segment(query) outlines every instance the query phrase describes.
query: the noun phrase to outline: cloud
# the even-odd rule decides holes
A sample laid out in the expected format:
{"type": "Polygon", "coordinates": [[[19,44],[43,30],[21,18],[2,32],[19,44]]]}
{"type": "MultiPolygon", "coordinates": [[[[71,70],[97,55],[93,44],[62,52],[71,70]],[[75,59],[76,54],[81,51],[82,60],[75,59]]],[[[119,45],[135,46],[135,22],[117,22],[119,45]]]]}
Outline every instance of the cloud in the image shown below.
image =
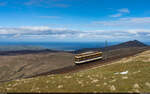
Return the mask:
{"type": "Polygon", "coordinates": [[[43,1],[41,0],[30,0],[26,2],[24,2],[24,5],[38,5],[43,1]]]}
{"type": "Polygon", "coordinates": [[[53,6],[55,7],[66,8],[70,6],[71,5],[65,4],[54,4],[53,6]]]}
{"type": "Polygon", "coordinates": [[[144,27],[144,28],[149,26],[150,24],[150,17],[130,17],[128,18],[120,18],[116,20],[101,21],[98,21],[92,22],[93,25],[101,27],[102,26],[108,26],[112,27],[113,26],[124,27],[133,28],[134,27],[139,28],[144,27]]]}
{"type": "Polygon", "coordinates": [[[130,13],[129,9],[127,8],[124,8],[116,10],[121,13],[130,13]]]}
{"type": "Polygon", "coordinates": [[[119,13],[108,16],[110,17],[120,17],[124,15],[125,14],[129,14],[130,12],[128,8],[121,8],[123,9],[118,9],[117,12],[119,13]]]}
{"type": "Polygon", "coordinates": [[[47,8],[56,7],[62,8],[66,8],[70,6],[70,5],[62,3],[61,4],[61,0],[29,0],[26,2],[24,2],[24,5],[29,6],[35,6],[47,8]]]}
{"type": "Polygon", "coordinates": [[[148,29],[131,29],[127,31],[128,33],[133,34],[143,34],[141,33],[148,35],[150,34],[150,30],[148,29]]]}
{"type": "Polygon", "coordinates": [[[16,7],[17,5],[17,7],[21,5],[21,6],[24,5],[26,7],[35,7],[50,8],[55,8],[53,7],[58,8],[67,8],[71,6],[71,5],[67,3],[70,1],[66,2],[65,0],[65,2],[62,0],[6,0],[2,1],[2,0],[0,2],[0,6],[3,6],[8,5],[8,4],[16,7]]]}
{"type": "Polygon", "coordinates": [[[51,28],[47,26],[21,26],[23,27],[13,28],[9,28],[1,27],[0,30],[0,35],[16,35],[14,36],[18,35],[16,36],[21,35],[19,36],[23,35],[27,35],[25,36],[32,35],[64,35],[62,34],[70,35],[68,34],[72,35],[78,33],[76,32],[81,32],[79,31],[68,30],[65,28],[51,28]]]}
{"type": "Polygon", "coordinates": [[[116,14],[110,15],[110,17],[119,17],[123,15],[120,13],[116,14]]]}
{"type": "Polygon", "coordinates": [[[150,34],[147,34],[148,37],[150,37],[150,34]]]}
{"type": "Polygon", "coordinates": [[[62,17],[58,16],[40,16],[38,17],[43,18],[56,19],[60,19],[62,17]]]}
{"type": "Polygon", "coordinates": [[[59,39],[63,40],[64,39],[73,40],[81,39],[90,40],[106,40],[104,39],[111,40],[129,39],[142,38],[148,38],[150,34],[150,29],[137,29],[119,30],[101,30],[87,31],[71,30],[64,28],[51,28],[47,26],[21,26],[23,27],[11,28],[1,27],[0,30],[0,38],[4,38],[21,39],[19,38],[26,39],[30,39],[37,40],[42,38],[43,39],[48,39],[50,38],[55,39],[59,39]]]}

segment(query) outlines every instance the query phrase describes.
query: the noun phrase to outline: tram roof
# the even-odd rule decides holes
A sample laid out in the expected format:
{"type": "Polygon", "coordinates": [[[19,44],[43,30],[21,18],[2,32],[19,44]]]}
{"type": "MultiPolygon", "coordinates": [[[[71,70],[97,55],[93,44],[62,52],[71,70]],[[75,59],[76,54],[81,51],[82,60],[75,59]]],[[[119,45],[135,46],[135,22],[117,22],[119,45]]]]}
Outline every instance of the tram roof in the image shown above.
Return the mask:
{"type": "Polygon", "coordinates": [[[89,55],[89,56],[94,54],[101,53],[103,52],[97,51],[89,51],[91,52],[80,53],[82,54],[77,54],[76,57],[80,57],[89,55]]]}

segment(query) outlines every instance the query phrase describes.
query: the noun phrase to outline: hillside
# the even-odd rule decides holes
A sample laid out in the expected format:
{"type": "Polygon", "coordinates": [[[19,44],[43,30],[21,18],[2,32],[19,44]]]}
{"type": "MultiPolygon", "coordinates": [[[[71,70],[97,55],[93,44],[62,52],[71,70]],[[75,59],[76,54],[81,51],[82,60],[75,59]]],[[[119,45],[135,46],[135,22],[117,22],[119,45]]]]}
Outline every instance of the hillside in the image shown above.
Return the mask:
{"type": "Polygon", "coordinates": [[[83,71],[76,73],[64,74],[56,75],[52,75],[39,77],[27,79],[22,79],[0,84],[0,92],[150,92],[150,65],[150,50],[136,55],[132,57],[124,58],[118,61],[114,61],[114,63],[112,64],[107,65],[99,67],[95,67],[95,68],[83,71]]]}
{"type": "Polygon", "coordinates": [[[61,68],[68,66],[72,66],[73,65],[72,61],[73,57],[73,54],[64,52],[48,52],[50,51],[43,52],[42,50],[42,52],[34,54],[33,53],[20,55],[5,55],[0,56],[0,82],[7,81],[14,79],[22,78],[27,76],[31,76],[37,74],[49,71],[56,69],[61,68]]]}
{"type": "Polygon", "coordinates": [[[78,50],[73,53],[80,53],[93,50],[98,51],[104,51],[102,52],[106,51],[118,49],[126,48],[139,47],[144,47],[149,46],[137,40],[132,40],[134,41],[129,41],[115,45],[102,48],[87,48],[78,50]]]}
{"type": "MultiPolygon", "coordinates": [[[[0,83],[3,82],[26,77],[30,77],[42,74],[52,73],[53,72],[59,70],[61,71],[68,68],[77,70],[76,69],[74,62],[74,54],[66,52],[55,51],[51,50],[30,50],[24,50],[20,51],[5,51],[0,52],[0,72],[0,83]]],[[[125,57],[131,54],[136,54],[145,50],[150,49],[146,46],[142,47],[129,47],[111,50],[107,51],[108,52],[103,52],[103,57],[106,57],[114,59],[113,60],[120,57],[125,57]]],[[[87,67],[92,65],[88,64],[87,67]]],[[[92,64],[96,66],[96,63],[92,64]]],[[[82,71],[85,68],[81,68],[82,71]]],[[[98,61],[97,65],[99,63],[98,61]]],[[[78,69],[80,69],[79,67],[78,69]]]]}
{"type": "Polygon", "coordinates": [[[117,45],[110,46],[102,49],[103,50],[109,50],[112,49],[110,50],[115,49],[123,48],[136,47],[143,47],[147,46],[147,45],[137,40],[132,40],[134,41],[129,41],[122,43],[121,43],[117,45]]]}

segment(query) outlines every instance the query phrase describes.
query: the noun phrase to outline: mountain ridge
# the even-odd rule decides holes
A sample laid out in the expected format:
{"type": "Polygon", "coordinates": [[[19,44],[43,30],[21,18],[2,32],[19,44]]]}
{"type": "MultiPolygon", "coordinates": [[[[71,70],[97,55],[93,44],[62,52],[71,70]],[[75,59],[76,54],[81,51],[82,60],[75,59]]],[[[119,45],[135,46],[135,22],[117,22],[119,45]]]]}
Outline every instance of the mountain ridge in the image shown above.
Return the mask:
{"type": "Polygon", "coordinates": [[[132,40],[134,41],[130,41],[124,42],[119,44],[106,47],[100,48],[88,48],[80,49],[73,52],[76,53],[81,53],[87,51],[93,51],[91,50],[98,51],[107,51],[105,50],[109,51],[107,50],[113,50],[122,48],[135,47],[144,47],[149,46],[137,40],[132,40]]]}
{"type": "Polygon", "coordinates": [[[130,41],[124,42],[119,44],[106,47],[100,48],[101,47],[97,48],[85,48],[73,51],[63,51],[63,50],[61,51],[44,48],[37,47],[31,46],[27,46],[23,47],[25,46],[21,46],[17,47],[16,45],[16,49],[14,45],[13,48],[10,48],[13,46],[8,47],[6,47],[11,49],[8,49],[5,50],[3,47],[5,46],[0,46],[0,50],[1,48],[3,49],[1,50],[0,51],[0,55],[16,55],[25,54],[29,54],[36,53],[34,54],[38,53],[53,52],[67,52],[76,54],[88,51],[105,51],[118,49],[122,48],[135,47],[144,47],[149,46],[137,40],[132,40],[134,41],[130,41]],[[15,48],[15,50],[9,50],[12,49],[13,49],[15,48]]]}

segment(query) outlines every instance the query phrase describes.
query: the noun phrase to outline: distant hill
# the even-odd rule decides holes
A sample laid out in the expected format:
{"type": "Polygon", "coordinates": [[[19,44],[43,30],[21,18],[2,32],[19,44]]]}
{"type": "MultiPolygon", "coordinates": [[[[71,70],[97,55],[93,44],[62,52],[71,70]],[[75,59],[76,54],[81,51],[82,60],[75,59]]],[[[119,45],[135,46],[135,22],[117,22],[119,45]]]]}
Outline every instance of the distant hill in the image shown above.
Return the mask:
{"type": "Polygon", "coordinates": [[[44,50],[45,48],[38,46],[34,46],[20,45],[12,45],[8,46],[0,46],[0,51],[15,51],[28,50],[44,50]]]}
{"type": "Polygon", "coordinates": [[[130,47],[140,47],[147,46],[147,45],[137,40],[133,40],[135,41],[130,41],[123,43],[122,43],[117,46],[130,47]]]}
{"type": "Polygon", "coordinates": [[[135,47],[142,47],[149,46],[137,40],[132,40],[134,41],[130,41],[126,42],[116,45],[106,47],[102,48],[86,48],[77,50],[73,53],[80,53],[88,51],[107,51],[105,50],[109,51],[107,50],[112,50],[124,48],[135,47]]]}
{"type": "Polygon", "coordinates": [[[137,40],[135,40],[126,42],[120,44],[107,47],[101,49],[104,50],[110,50],[123,48],[134,47],[140,47],[149,46],[137,40]]]}
{"type": "MultiPolygon", "coordinates": [[[[38,46],[34,46],[20,45],[16,45],[12,46],[0,46],[0,55],[10,55],[14,54],[12,55],[21,54],[35,53],[48,52],[66,52],[64,51],[59,51],[48,49],[38,46]]],[[[66,51],[68,52],[77,54],[80,53],[88,51],[105,51],[119,49],[123,48],[136,47],[143,47],[147,46],[147,45],[137,40],[132,40],[134,41],[130,41],[126,42],[116,45],[106,47],[102,48],[85,48],[74,51],[66,51]]]]}
{"type": "Polygon", "coordinates": [[[13,46],[0,46],[0,55],[18,55],[23,54],[38,53],[53,52],[60,52],[58,51],[48,49],[38,46],[34,46],[20,45],[16,45],[18,46],[15,45],[13,46]]]}
{"type": "Polygon", "coordinates": [[[57,52],[64,52],[62,51],[57,51],[48,49],[44,49],[42,50],[25,50],[11,51],[0,51],[0,55],[3,55],[1,56],[6,55],[20,55],[27,54],[31,54],[44,53],[57,52]]]}

